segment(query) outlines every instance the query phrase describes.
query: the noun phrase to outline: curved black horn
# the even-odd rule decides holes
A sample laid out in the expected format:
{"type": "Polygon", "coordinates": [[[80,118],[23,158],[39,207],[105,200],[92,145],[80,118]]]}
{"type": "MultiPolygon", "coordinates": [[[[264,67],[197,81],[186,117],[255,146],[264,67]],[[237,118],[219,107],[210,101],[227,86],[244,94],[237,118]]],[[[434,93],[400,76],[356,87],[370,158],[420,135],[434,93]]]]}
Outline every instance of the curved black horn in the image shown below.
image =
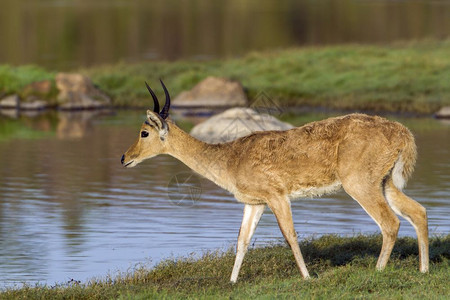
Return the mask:
{"type": "Polygon", "coordinates": [[[169,93],[164,84],[162,80],[160,78],[160,81],[165,93],[166,101],[164,106],[160,113],[159,113],[162,118],[165,119],[168,117],[170,106],[170,97],[169,93]]]}
{"type": "Polygon", "coordinates": [[[154,109],[153,111],[157,113],[159,113],[159,109],[160,109],[158,100],[156,96],[152,90],[147,83],[146,81],[145,83],[147,88],[153,99],[154,103],[154,109]]]}

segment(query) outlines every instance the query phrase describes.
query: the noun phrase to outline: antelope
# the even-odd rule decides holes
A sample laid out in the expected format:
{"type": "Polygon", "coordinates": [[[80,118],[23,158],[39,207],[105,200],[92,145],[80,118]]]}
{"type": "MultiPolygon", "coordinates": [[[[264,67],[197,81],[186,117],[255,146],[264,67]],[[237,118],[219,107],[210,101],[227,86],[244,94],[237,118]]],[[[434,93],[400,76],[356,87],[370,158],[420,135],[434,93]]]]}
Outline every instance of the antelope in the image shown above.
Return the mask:
{"type": "Polygon", "coordinates": [[[413,171],[417,154],[413,134],[401,124],[376,116],[361,114],[351,114],[310,123],[303,126],[284,131],[259,131],[230,142],[215,144],[209,144],[196,139],[178,127],[169,118],[170,96],[164,84],[160,79],[167,101],[160,112],[157,96],[146,83],[147,88],[153,99],[154,111],[147,110],[147,118],[141,127],[139,137],[122,156],[121,162],[124,167],[133,167],[145,160],[160,154],[171,155],[195,171],[233,194],[238,201],[244,204],[243,218],[238,237],[236,257],[230,280],[235,284],[251,239],[266,206],[273,212],[283,235],[292,250],[297,265],[303,278],[308,278],[309,274],[299,247],[291,210],[291,200],[303,197],[314,197],[344,189],[347,194],[357,201],[381,229],[383,241],[376,267],[379,271],[385,268],[396,240],[400,224],[397,214],[409,221],[415,229],[418,239],[420,272],[428,272],[429,267],[427,214],[424,207],[404,194],[402,190],[413,171]]]}

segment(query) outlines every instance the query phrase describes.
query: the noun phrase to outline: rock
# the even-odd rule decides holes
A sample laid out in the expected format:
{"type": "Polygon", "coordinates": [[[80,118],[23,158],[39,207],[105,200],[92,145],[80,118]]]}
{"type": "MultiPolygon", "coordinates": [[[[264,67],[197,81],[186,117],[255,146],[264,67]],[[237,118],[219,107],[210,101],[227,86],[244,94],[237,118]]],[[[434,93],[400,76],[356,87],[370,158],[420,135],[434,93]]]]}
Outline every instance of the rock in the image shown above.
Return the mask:
{"type": "Polygon", "coordinates": [[[238,81],[231,81],[227,79],[214,77],[208,77],[202,81],[189,91],[185,91],[181,93],[172,101],[173,106],[184,107],[224,107],[243,106],[247,106],[247,98],[242,86],[238,81]]]}
{"type": "Polygon", "coordinates": [[[217,143],[230,141],[240,137],[245,136],[255,131],[274,130],[285,130],[293,128],[293,126],[287,123],[282,122],[270,115],[266,114],[260,114],[249,108],[231,108],[220,114],[216,115],[197,125],[191,130],[191,135],[203,141],[211,143],[217,143]]]}
{"type": "Polygon", "coordinates": [[[19,110],[40,110],[48,108],[50,105],[49,103],[43,100],[39,100],[36,96],[29,96],[25,101],[21,101],[18,95],[12,95],[7,97],[0,101],[0,107],[3,108],[19,110]]]}
{"type": "Polygon", "coordinates": [[[50,106],[49,103],[43,100],[33,99],[27,99],[27,101],[24,101],[20,102],[20,109],[23,110],[42,110],[47,108],[50,106]]]}
{"type": "Polygon", "coordinates": [[[444,119],[450,119],[450,106],[444,106],[446,107],[442,107],[439,111],[435,113],[435,117],[437,118],[444,119]]]}
{"type": "Polygon", "coordinates": [[[64,110],[100,108],[110,106],[111,102],[110,98],[93,85],[92,81],[87,77],[83,75],[74,73],[58,73],[55,79],[59,93],[58,97],[59,107],[64,110]]]}
{"type": "Polygon", "coordinates": [[[52,81],[48,80],[42,80],[44,81],[40,81],[34,82],[26,86],[23,90],[22,94],[26,96],[31,95],[33,95],[43,97],[47,96],[51,93],[52,89],[52,81]]]}
{"type": "Polygon", "coordinates": [[[2,108],[15,109],[19,109],[20,99],[18,95],[14,94],[6,97],[1,100],[0,101],[0,107],[2,108]]]}

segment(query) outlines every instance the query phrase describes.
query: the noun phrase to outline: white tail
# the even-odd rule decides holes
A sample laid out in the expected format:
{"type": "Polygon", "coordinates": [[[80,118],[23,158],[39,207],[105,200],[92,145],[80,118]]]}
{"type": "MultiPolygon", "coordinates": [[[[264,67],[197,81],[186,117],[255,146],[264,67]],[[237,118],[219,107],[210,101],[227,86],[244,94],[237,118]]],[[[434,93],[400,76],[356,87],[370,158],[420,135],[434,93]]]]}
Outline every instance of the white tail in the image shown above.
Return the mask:
{"type": "Polygon", "coordinates": [[[392,177],[393,183],[400,191],[404,188],[406,184],[406,180],[403,173],[404,169],[404,164],[403,160],[402,155],[400,155],[394,166],[392,173],[392,177]]]}

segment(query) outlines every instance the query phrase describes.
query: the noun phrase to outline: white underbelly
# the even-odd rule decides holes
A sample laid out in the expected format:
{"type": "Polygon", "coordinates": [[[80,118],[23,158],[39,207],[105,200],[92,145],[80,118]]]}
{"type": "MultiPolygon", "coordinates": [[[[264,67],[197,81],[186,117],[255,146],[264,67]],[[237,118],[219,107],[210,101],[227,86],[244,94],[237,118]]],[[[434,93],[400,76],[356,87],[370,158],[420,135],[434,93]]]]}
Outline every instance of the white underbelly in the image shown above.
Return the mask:
{"type": "Polygon", "coordinates": [[[327,194],[333,193],[338,191],[341,189],[342,185],[340,181],[336,181],[331,184],[317,187],[308,187],[302,188],[293,192],[289,195],[289,197],[292,201],[292,199],[308,197],[318,197],[327,194]]]}

